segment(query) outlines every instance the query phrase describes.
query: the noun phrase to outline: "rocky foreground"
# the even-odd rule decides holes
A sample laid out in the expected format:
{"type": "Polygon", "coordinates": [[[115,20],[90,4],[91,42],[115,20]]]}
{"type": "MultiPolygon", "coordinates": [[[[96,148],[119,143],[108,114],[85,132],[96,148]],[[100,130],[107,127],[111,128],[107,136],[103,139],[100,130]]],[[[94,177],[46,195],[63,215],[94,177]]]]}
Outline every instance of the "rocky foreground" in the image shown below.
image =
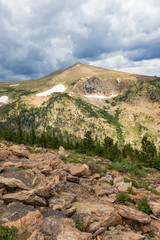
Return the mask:
{"type": "MultiPolygon", "coordinates": [[[[59,153],[41,148],[33,148],[20,145],[16,145],[8,146],[8,142],[0,142],[0,217],[1,225],[10,227],[15,226],[18,230],[18,235],[17,239],[38,240],[114,240],[127,240],[160,239],[160,191],[159,186],[156,186],[156,194],[150,192],[143,188],[136,188],[132,186],[132,182],[125,182],[122,174],[114,170],[104,172],[94,173],[90,170],[87,164],[81,163],[66,162],[68,154],[61,146],[59,153]],[[137,199],[147,198],[152,213],[150,215],[138,210],[135,203],[137,199]],[[120,192],[128,192],[128,188],[133,191],[135,195],[127,194],[133,201],[123,204],[117,202],[116,197],[120,192]],[[62,161],[63,157],[66,161],[62,161]]],[[[107,167],[112,164],[108,159],[101,159],[103,165],[107,167]]],[[[92,161],[96,163],[100,159],[95,157],[92,161]]],[[[159,173],[155,172],[156,176],[160,177],[159,173]]]]}

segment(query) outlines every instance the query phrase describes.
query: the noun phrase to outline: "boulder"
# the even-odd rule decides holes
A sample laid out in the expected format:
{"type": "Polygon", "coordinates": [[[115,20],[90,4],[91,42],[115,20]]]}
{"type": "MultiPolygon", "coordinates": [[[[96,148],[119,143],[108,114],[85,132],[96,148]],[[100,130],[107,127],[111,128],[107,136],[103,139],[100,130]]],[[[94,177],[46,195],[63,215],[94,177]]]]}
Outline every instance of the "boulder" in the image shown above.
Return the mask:
{"type": "Polygon", "coordinates": [[[25,216],[21,218],[16,221],[10,222],[5,223],[4,226],[12,227],[16,227],[18,229],[18,233],[20,234],[27,233],[25,232],[31,233],[37,229],[39,229],[39,228],[42,223],[42,217],[41,213],[37,210],[36,211],[30,212],[25,216]]]}
{"type": "Polygon", "coordinates": [[[74,194],[62,192],[63,193],[60,193],[57,197],[53,197],[49,199],[49,207],[53,209],[54,210],[61,210],[61,211],[71,206],[71,203],[75,202],[76,198],[76,195],[74,194]]]}
{"type": "Polygon", "coordinates": [[[93,233],[94,233],[94,231],[97,236],[100,230],[101,232],[101,233],[106,230],[106,228],[110,226],[114,226],[122,223],[122,219],[121,217],[116,211],[112,204],[103,203],[92,201],[88,201],[84,202],[76,202],[72,204],[76,209],[76,213],[79,215],[83,215],[84,217],[84,223],[86,218],[87,220],[88,218],[87,225],[85,222],[85,229],[89,232],[93,233]],[[95,217],[96,215],[96,219],[95,217]]]}
{"type": "Polygon", "coordinates": [[[48,185],[46,184],[41,184],[43,185],[39,186],[35,189],[34,190],[35,194],[41,197],[48,198],[54,195],[54,190],[53,192],[49,184],[48,185]]]}
{"type": "Polygon", "coordinates": [[[0,149],[0,161],[3,160],[5,159],[3,158],[8,158],[9,154],[9,151],[4,149],[0,149]]]}
{"type": "Polygon", "coordinates": [[[123,205],[117,205],[116,207],[118,214],[127,219],[133,220],[138,222],[146,224],[146,223],[150,223],[151,221],[150,215],[149,217],[147,214],[146,214],[138,210],[131,207],[130,207],[123,205]]]}
{"type": "Polygon", "coordinates": [[[69,170],[71,175],[75,176],[84,177],[89,175],[90,174],[89,167],[85,164],[81,166],[77,166],[73,165],[69,168],[71,169],[69,170]]]}
{"type": "Polygon", "coordinates": [[[112,234],[112,232],[108,234],[108,238],[106,239],[118,240],[116,239],[121,240],[141,240],[145,239],[145,235],[144,237],[143,235],[132,232],[124,232],[116,234],[113,232],[112,234]]]}
{"type": "Polygon", "coordinates": [[[114,178],[114,181],[113,179],[115,186],[117,183],[124,182],[124,178],[121,176],[114,178]]]}
{"type": "Polygon", "coordinates": [[[18,145],[14,145],[10,147],[9,150],[15,155],[21,158],[22,157],[26,157],[27,159],[30,154],[30,152],[23,146],[18,145]]]}
{"type": "Polygon", "coordinates": [[[112,194],[114,193],[114,189],[110,184],[106,183],[102,183],[101,185],[96,185],[94,188],[95,192],[97,196],[101,196],[105,195],[112,194]]]}
{"type": "Polygon", "coordinates": [[[8,187],[13,187],[22,189],[26,190],[30,190],[29,189],[21,180],[14,178],[9,178],[1,177],[0,175],[0,184],[8,187]]]}
{"type": "Polygon", "coordinates": [[[160,217],[160,203],[159,202],[157,203],[158,202],[149,201],[149,205],[151,209],[151,210],[156,217],[160,217]]]}
{"type": "Polygon", "coordinates": [[[45,239],[65,240],[92,240],[92,235],[89,233],[80,232],[75,226],[73,220],[72,220],[68,218],[61,218],[52,216],[45,219],[40,230],[45,236],[45,239]],[[53,238],[50,238],[51,237],[53,238]]]}
{"type": "Polygon", "coordinates": [[[59,148],[59,153],[58,151],[59,156],[64,156],[66,159],[69,155],[61,145],[59,148]]]}
{"type": "Polygon", "coordinates": [[[131,181],[130,183],[118,182],[116,185],[117,189],[118,187],[119,192],[127,192],[128,191],[128,187],[129,189],[132,185],[131,181]]]}
{"type": "Polygon", "coordinates": [[[2,198],[5,202],[10,203],[8,202],[18,201],[28,204],[36,206],[45,206],[47,205],[46,200],[37,196],[34,192],[34,190],[29,190],[31,191],[23,191],[11,194],[9,194],[3,195],[3,198],[2,198]]]}
{"type": "Polygon", "coordinates": [[[124,232],[120,234],[118,234],[118,239],[121,240],[141,240],[145,239],[145,235],[144,237],[143,235],[132,232],[124,232]]]}
{"type": "Polygon", "coordinates": [[[81,180],[77,177],[70,175],[67,176],[67,181],[71,182],[76,183],[78,184],[80,181],[81,180]]]}

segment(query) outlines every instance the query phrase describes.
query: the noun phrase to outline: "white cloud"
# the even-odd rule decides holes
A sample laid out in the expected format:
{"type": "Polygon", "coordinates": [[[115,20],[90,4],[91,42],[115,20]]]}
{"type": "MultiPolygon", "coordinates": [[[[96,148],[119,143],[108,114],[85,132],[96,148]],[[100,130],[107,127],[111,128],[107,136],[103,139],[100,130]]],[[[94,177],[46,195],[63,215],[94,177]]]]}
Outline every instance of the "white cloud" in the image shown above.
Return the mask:
{"type": "Polygon", "coordinates": [[[159,72],[160,66],[160,59],[151,59],[147,60],[135,61],[130,60],[124,56],[123,57],[122,53],[114,53],[116,54],[105,56],[103,56],[103,59],[96,61],[90,61],[89,64],[108,69],[122,71],[131,73],[138,74],[153,76],[155,75],[160,76],[160,70],[159,72]]]}
{"type": "Polygon", "coordinates": [[[86,63],[95,62],[101,62],[102,66],[109,57],[111,62],[109,66],[115,69],[119,63],[118,68],[131,69],[138,70],[139,63],[139,69],[144,75],[155,70],[155,74],[160,75],[160,70],[154,69],[154,64],[159,62],[160,55],[159,51],[160,47],[160,2],[156,0],[123,0],[125,1],[117,0],[113,1],[109,0],[101,0],[100,4],[97,0],[83,0],[79,1],[65,0],[58,1],[54,0],[22,0],[0,0],[0,26],[1,30],[0,41],[0,66],[1,70],[0,77],[0,81],[17,80],[25,79],[42,76],[53,71],[70,65],[77,61],[83,61],[86,63]],[[120,60],[116,60],[115,55],[120,60]]]}

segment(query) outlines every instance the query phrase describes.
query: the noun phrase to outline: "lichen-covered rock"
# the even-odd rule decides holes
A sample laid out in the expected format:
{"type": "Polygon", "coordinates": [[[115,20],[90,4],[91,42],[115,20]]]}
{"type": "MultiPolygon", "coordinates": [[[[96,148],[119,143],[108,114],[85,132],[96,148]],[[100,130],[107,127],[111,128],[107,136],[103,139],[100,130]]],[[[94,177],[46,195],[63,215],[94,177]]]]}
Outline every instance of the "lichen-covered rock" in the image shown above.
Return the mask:
{"type": "Polygon", "coordinates": [[[16,221],[10,222],[5,223],[4,226],[12,227],[16,227],[18,229],[18,233],[21,234],[25,233],[26,232],[31,233],[37,229],[39,229],[39,228],[43,221],[42,222],[42,217],[41,213],[37,210],[36,211],[30,212],[25,216],[21,218],[16,221]]]}
{"type": "Polygon", "coordinates": [[[7,194],[3,196],[3,200],[8,203],[11,202],[15,201],[19,201],[27,204],[40,206],[45,206],[47,205],[46,200],[40,197],[39,197],[35,194],[33,190],[29,190],[31,191],[22,191],[20,192],[7,194]]]}
{"type": "Polygon", "coordinates": [[[149,217],[147,214],[146,214],[138,210],[131,207],[130,207],[123,205],[117,205],[116,207],[118,214],[127,219],[133,220],[141,223],[150,223],[151,221],[150,215],[149,217]]]}
{"type": "Polygon", "coordinates": [[[21,180],[14,178],[7,178],[0,176],[0,184],[8,187],[13,187],[22,189],[26,190],[30,190],[29,189],[21,180]]]}
{"type": "Polygon", "coordinates": [[[160,202],[156,203],[158,202],[149,201],[149,205],[151,209],[151,210],[156,217],[160,217],[160,202]]]}
{"type": "Polygon", "coordinates": [[[45,219],[40,230],[45,236],[45,239],[52,240],[90,240],[92,239],[92,235],[89,233],[80,232],[79,230],[74,227],[74,221],[68,218],[61,218],[52,216],[45,219]]]}

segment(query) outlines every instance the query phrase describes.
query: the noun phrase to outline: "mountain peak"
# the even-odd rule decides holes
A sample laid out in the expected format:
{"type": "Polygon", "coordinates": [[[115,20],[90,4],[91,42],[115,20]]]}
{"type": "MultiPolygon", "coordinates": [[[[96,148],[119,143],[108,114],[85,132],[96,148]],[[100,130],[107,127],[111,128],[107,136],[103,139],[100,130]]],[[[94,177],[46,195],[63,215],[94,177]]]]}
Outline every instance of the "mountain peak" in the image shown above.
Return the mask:
{"type": "Polygon", "coordinates": [[[82,66],[83,64],[79,62],[77,62],[72,66],[82,66]]]}

